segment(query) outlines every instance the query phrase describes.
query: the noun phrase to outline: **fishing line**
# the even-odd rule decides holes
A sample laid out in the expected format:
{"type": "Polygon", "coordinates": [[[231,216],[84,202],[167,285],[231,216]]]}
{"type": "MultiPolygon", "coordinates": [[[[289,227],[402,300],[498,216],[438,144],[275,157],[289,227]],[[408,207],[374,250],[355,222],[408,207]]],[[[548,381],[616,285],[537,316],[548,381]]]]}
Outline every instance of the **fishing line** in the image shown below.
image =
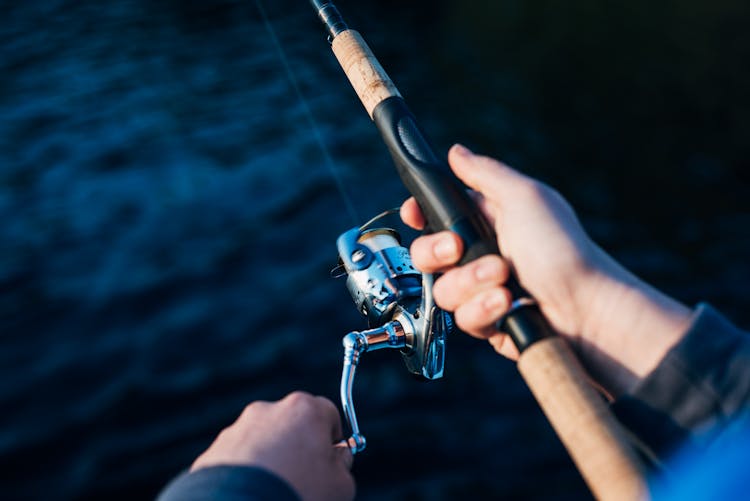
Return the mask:
{"type": "Polygon", "coordinates": [[[309,106],[307,101],[302,93],[288,58],[262,5],[260,0],[255,0],[255,4],[259,12],[269,36],[273,43],[284,68],[288,79],[291,84],[301,106],[307,122],[322,153],[325,162],[336,185],[338,191],[342,198],[347,210],[355,225],[359,225],[360,218],[355,208],[353,201],[347,192],[339,171],[334,162],[331,154],[324,141],[319,127],[309,106]]]}

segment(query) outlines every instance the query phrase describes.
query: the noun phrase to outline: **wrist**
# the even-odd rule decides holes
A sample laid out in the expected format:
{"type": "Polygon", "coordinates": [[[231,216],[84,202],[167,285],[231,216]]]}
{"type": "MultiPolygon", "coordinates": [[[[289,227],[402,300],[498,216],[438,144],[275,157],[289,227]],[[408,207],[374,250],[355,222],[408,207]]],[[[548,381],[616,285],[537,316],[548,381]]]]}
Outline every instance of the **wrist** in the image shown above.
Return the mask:
{"type": "Polygon", "coordinates": [[[595,379],[614,397],[630,392],[656,367],[666,354],[684,335],[690,324],[692,313],[690,309],[644,282],[628,271],[598,247],[598,265],[594,267],[582,295],[582,319],[578,341],[578,351],[584,365],[595,379]]]}

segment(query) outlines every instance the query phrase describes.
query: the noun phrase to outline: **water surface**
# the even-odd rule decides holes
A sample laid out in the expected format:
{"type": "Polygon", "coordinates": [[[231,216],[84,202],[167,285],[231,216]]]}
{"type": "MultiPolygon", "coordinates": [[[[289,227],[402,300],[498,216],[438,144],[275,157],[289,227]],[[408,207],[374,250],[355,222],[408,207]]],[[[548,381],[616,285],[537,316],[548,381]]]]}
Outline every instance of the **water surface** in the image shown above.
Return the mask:
{"type": "MultiPolygon", "coordinates": [[[[276,399],[297,388],[337,398],[342,335],[364,326],[340,281],[329,278],[337,234],[404,199],[386,152],[331,55],[307,1],[276,1],[265,6],[307,104],[300,102],[253,2],[127,1],[100,3],[61,0],[20,2],[8,7],[0,32],[0,366],[0,471],[5,499],[149,499],[253,399],[276,399]],[[343,193],[338,188],[317,137],[333,159],[343,193]],[[352,219],[343,199],[350,197],[361,220],[352,219]],[[311,110],[317,132],[309,125],[304,106],[311,110]]],[[[736,2],[664,4],[582,2],[562,7],[542,2],[342,2],[339,8],[364,33],[442,152],[458,139],[556,185],[572,201],[595,238],[638,273],[689,304],[706,299],[747,327],[750,236],[748,138],[748,8],[736,2]]],[[[368,450],[355,465],[360,499],[580,498],[586,490],[513,367],[481,343],[460,336],[451,340],[446,379],[426,385],[410,379],[393,353],[365,357],[355,391],[368,450]]]]}

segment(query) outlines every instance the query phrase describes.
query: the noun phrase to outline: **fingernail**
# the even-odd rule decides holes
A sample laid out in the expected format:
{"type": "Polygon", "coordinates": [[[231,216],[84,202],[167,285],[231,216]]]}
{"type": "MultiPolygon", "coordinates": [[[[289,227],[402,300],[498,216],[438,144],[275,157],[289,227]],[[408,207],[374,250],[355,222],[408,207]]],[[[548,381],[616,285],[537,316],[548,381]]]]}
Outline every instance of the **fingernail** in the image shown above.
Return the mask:
{"type": "Polygon", "coordinates": [[[472,153],[469,149],[462,145],[457,143],[453,147],[454,152],[458,155],[464,157],[468,157],[472,155],[472,153]]]}
{"type": "Polygon", "coordinates": [[[506,298],[502,293],[498,292],[493,292],[486,297],[483,302],[483,307],[488,311],[495,311],[505,307],[506,303],[506,298]]]}
{"type": "Polygon", "coordinates": [[[454,257],[457,252],[455,241],[451,237],[446,237],[439,240],[435,245],[434,249],[434,254],[439,258],[445,259],[454,257]]]}

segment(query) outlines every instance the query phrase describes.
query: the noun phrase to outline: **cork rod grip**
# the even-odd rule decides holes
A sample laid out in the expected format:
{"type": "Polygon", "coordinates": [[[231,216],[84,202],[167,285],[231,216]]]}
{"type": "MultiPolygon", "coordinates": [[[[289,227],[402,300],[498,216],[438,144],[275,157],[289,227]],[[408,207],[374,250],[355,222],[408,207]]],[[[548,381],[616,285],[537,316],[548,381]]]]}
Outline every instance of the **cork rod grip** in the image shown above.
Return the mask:
{"type": "Polygon", "coordinates": [[[332,48],[335,55],[355,91],[371,118],[373,117],[373,111],[378,104],[389,97],[401,97],[399,92],[366,43],[359,33],[354,30],[346,30],[335,37],[332,43],[332,48]]]}
{"type": "Polygon", "coordinates": [[[635,452],[628,442],[623,429],[615,419],[602,399],[587,382],[587,376],[565,341],[559,337],[552,337],[534,343],[521,354],[518,364],[519,370],[595,497],[601,500],[631,501],[649,499],[642,465],[635,452]]]}

